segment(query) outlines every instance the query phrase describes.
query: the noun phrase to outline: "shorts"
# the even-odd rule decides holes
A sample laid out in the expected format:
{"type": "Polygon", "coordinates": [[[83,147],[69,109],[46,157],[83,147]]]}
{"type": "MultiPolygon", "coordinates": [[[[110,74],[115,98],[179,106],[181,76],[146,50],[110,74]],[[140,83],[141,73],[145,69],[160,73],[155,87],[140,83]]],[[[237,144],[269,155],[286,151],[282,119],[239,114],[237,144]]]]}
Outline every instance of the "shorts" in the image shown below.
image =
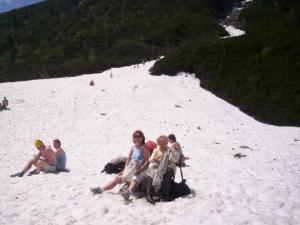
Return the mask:
{"type": "Polygon", "coordinates": [[[48,164],[49,163],[44,163],[43,168],[43,172],[48,173],[52,173],[56,171],[56,166],[48,164]]]}
{"type": "Polygon", "coordinates": [[[144,179],[146,175],[146,173],[147,172],[143,171],[137,175],[134,175],[132,178],[132,180],[135,180],[138,184],[142,182],[144,179]]]}

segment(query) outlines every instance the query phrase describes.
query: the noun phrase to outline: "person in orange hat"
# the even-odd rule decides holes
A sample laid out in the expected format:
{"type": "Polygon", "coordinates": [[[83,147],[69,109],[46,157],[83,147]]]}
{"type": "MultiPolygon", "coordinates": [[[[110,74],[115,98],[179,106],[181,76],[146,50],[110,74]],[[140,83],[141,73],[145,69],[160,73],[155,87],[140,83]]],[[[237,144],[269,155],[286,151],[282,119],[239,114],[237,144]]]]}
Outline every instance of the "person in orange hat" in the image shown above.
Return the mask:
{"type": "Polygon", "coordinates": [[[34,143],[34,144],[36,148],[39,152],[38,154],[33,156],[33,159],[30,160],[22,171],[15,174],[11,175],[11,177],[22,177],[26,172],[30,170],[33,165],[37,168],[28,175],[39,174],[41,170],[42,171],[46,173],[48,173],[55,172],[57,163],[56,156],[54,152],[51,148],[52,147],[46,147],[42,141],[37,139],[34,143]]]}

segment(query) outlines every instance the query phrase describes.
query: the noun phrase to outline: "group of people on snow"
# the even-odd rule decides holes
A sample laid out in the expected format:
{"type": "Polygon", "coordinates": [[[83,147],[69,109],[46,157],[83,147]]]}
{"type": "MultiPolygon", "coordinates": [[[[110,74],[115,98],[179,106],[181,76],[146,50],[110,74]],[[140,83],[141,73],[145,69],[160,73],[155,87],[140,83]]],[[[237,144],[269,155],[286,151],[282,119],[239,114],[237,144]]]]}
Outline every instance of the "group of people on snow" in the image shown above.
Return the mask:
{"type": "Polygon", "coordinates": [[[64,151],[61,146],[61,142],[59,139],[54,139],[53,142],[54,151],[50,146],[46,146],[41,140],[37,140],[33,143],[38,151],[38,154],[33,155],[33,157],[26,165],[23,170],[15,174],[11,175],[11,177],[21,177],[33,167],[31,166],[35,166],[34,170],[29,172],[29,175],[39,174],[42,171],[46,173],[51,173],[55,172],[64,171],[66,170],[66,161],[67,159],[65,151],[64,151]]]}
{"type": "MultiPolygon", "coordinates": [[[[159,191],[161,200],[169,201],[170,199],[168,194],[170,189],[170,182],[175,179],[176,169],[176,165],[181,165],[185,159],[180,144],[178,143],[174,134],[168,135],[170,136],[162,135],[157,138],[157,143],[151,141],[145,142],[145,137],[142,131],[137,130],[132,134],[133,145],[129,152],[128,157],[119,157],[118,160],[126,160],[118,174],[115,178],[105,185],[92,188],[90,188],[90,191],[95,194],[101,194],[112,189],[119,184],[126,184],[128,188],[120,193],[125,200],[130,200],[131,195],[136,195],[136,191],[139,185],[143,182],[146,192],[147,201],[151,203],[155,202],[154,197],[159,191]]],[[[33,157],[20,172],[11,175],[11,177],[21,177],[34,166],[36,168],[28,173],[29,176],[40,173],[42,171],[46,173],[52,173],[62,171],[66,171],[66,161],[67,159],[65,151],[61,148],[61,141],[58,139],[54,139],[53,142],[54,151],[51,146],[47,146],[40,140],[35,140],[34,144],[36,149],[38,150],[38,154],[33,155],[33,157]]]]}
{"type": "MultiPolygon", "coordinates": [[[[168,136],[162,135],[157,138],[157,145],[152,141],[145,143],[145,137],[142,131],[138,130],[133,133],[132,137],[134,146],[130,149],[124,170],[108,183],[102,186],[91,188],[90,191],[95,194],[101,194],[112,189],[119,184],[128,183],[130,187],[125,191],[121,192],[121,194],[125,200],[129,200],[131,195],[135,195],[136,188],[141,182],[146,181],[147,191],[147,200],[152,203],[154,202],[153,195],[159,191],[165,178],[174,179],[176,172],[176,165],[182,162],[184,159],[183,153],[180,145],[176,140],[175,134],[171,134],[168,136]]],[[[168,196],[162,196],[166,201],[168,200],[168,196]]],[[[164,188],[168,188],[165,185],[164,188]]]]}
{"type": "Polygon", "coordinates": [[[8,108],[8,103],[9,103],[7,98],[5,96],[2,101],[1,103],[0,101],[0,111],[5,110],[9,109],[8,108]]]}

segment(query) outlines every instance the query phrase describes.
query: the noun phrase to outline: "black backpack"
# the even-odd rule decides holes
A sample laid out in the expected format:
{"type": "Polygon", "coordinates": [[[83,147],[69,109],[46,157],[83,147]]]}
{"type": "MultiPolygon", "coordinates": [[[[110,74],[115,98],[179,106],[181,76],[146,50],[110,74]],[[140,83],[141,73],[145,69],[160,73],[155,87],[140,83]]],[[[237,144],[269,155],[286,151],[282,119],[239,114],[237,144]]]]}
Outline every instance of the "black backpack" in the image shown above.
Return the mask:
{"type": "Polygon", "coordinates": [[[186,183],[185,179],[184,181],[183,179],[180,183],[176,183],[175,181],[171,182],[170,194],[169,194],[171,199],[173,199],[184,196],[191,194],[191,190],[190,189],[186,183]]]}
{"type": "Polygon", "coordinates": [[[123,171],[123,170],[125,166],[125,162],[120,162],[116,164],[111,163],[107,163],[104,168],[101,172],[102,173],[106,172],[108,174],[117,174],[123,171]]]}
{"type": "Polygon", "coordinates": [[[190,189],[186,183],[186,181],[183,177],[182,169],[180,165],[179,164],[180,172],[182,180],[180,183],[176,183],[174,180],[174,174],[172,169],[170,167],[164,175],[162,184],[160,192],[161,197],[165,200],[168,201],[174,200],[176,198],[184,196],[191,194],[191,190],[190,189]]]}

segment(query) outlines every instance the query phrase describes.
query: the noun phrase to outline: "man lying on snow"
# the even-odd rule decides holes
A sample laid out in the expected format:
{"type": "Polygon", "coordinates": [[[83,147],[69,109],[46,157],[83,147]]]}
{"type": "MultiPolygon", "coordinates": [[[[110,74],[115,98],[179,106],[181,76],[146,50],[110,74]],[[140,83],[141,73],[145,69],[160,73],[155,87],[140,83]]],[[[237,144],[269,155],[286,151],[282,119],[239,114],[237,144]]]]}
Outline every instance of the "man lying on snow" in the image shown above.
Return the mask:
{"type": "Polygon", "coordinates": [[[50,146],[48,147],[47,148],[41,140],[35,140],[34,144],[39,153],[33,156],[33,159],[30,160],[22,171],[15,174],[11,175],[11,177],[22,177],[26,172],[30,170],[33,165],[37,168],[36,169],[30,172],[29,175],[39,174],[41,170],[42,171],[46,173],[52,173],[56,171],[63,170],[65,170],[66,160],[66,156],[64,151],[61,147],[61,143],[60,140],[56,139],[53,142],[54,147],[57,151],[55,153],[50,146]]]}
{"type": "Polygon", "coordinates": [[[178,163],[180,156],[180,152],[175,149],[168,147],[168,137],[163,135],[158,138],[157,141],[159,147],[155,149],[149,160],[149,150],[145,142],[144,134],[140,131],[135,131],[133,135],[134,147],[130,150],[128,159],[124,171],[115,177],[114,180],[102,187],[90,188],[91,192],[95,194],[99,194],[112,189],[118,184],[125,183],[129,183],[128,190],[122,191],[121,194],[125,200],[129,200],[130,196],[134,193],[138,184],[147,182],[147,200],[152,203],[154,203],[153,196],[160,190],[162,199],[167,201],[171,199],[169,195],[171,186],[171,182],[174,178],[176,170],[176,163],[178,163]],[[148,166],[149,162],[151,163],[149,169],[148,166]],[[147,178],[145,180],[146,174],[147,178]]]}

